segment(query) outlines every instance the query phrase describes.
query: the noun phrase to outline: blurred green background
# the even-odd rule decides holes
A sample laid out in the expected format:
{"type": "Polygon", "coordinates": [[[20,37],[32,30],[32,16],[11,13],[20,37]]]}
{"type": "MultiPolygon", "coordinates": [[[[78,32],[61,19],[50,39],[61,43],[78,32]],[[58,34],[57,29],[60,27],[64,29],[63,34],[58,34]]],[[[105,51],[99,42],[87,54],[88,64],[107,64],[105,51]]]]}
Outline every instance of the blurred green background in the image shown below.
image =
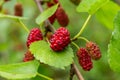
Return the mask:
{"type": "MultiPolygon", "coordinates": [[[[89,40],[97,43],[100,47],[102,54],[102,58],[98,61],[94,61],[94,66],[92,70],[87,72],[81,69],[81,68],[78,63],[76,56],[75,57],[74,59],[81,73],[85,79],[86,80],[120,80],[120,78],[119,74],[112,71],[109,66],[107,56],[107,49],[109,41],[110,41],[111,35],[112,30],[110,30],[100,23],[99,22],[94,15],[93,15],[89,23],[83,33],[82,36],[86,37],[89,40]]],[[[17,63],[22,62],[22,60],[26,51],[27,51],[26,42],[28,34],[16,21],[9,19],[4,18],[0,18],[0,65],[6,64],[17,63]]],[[[14,13],[14,7],[15,3],[20,2],[23,4],[24,12],[24,17],[26,17],[29,19],[27,20],[23,20],[24,24],[30,29],[34,27],[39,27],[35,22],[36,17],[40,14],[40,13],[34,1],[35,0],[11,0],[3,5],[3,12],[7,12],[8,14],[13,15],[14,13]]],[[[88,15],[87,13],[77,13],[76,10],[76,6],[73,4],[68,0],[60,0],[60,1],[62,5],[69,17],[70,21],[69,25],[67,27],[69,30],[71,34],[71,38],[78,33],[81,27],[85,21],[88,15]]],[[[57,69],[53,67],[47,66],[49,65],[44,65],[42,64],[39,69],[39,73],[40,73],[53,78],[55,80],[69,80],[69,71],[70,67],[66,67],[66,70],[57,69]]],[[[80,46],[83,47],[85,46],[85,41],[81,40],[75,42],[80,46]]],[[[46,80],[43,78],[41,78],[37,76],[36,78],[30,79],[31,80],[46,80]]],[[[60,27],[57,21],[53,24],[56,29],[59,27],[60,27]]],[[[76,49],[73,45],[74,52],[76,55],[76,49]]],[[[73,80],[78,80],[76,76],[75,75],[73,80]]],[[[5,80],[7,79],[1,78],[0,79],[1,80],[5,80]]],[[[46,9],[46,5],[44,5],[45,10],[46,9]]],[[[119,3],[119,0],[118,1],[119,3]]]]}

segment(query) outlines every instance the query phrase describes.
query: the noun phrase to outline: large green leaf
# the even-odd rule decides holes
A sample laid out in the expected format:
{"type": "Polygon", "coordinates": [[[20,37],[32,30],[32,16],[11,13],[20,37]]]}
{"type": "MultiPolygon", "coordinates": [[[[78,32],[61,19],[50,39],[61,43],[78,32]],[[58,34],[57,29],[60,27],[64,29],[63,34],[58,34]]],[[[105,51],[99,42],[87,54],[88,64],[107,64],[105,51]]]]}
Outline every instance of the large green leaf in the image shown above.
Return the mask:
{"type": "Polygon", "coordinates": [[[120,6],[119,6],[115,3],[111,1],[110,1],[102,7],[96,12],[96,16],[98,20],[108,28],[111,29],[113,29],[113,21],[115,16],[120,9],[120,6]]]}
{"type": "Polygon", "coordinates": [[[22,17],[21,17],[9,15],[0,14],[0,18],[4,18],[13,19],[23,19],[24,20],[28,18],[22,17]]]}
{"type": "Polygon", "coordinates": [[[4,65],[0,66],[0,76],[1,76],[8,79],[23,79],[35,77],[37,74],[37,70],[39,66],[39,62],[37,61],[29,61],[31,62],[26,62],[14,64],[4,65]]]}
{"type": "Polygon", "coordinates": [[[108,47],[108,56],[109,60],[108,58],[110,66],[114,71],[119,72],[120,72],[120,11],[115,18],[114,23],[114,31],[112,33],[112,37],[110,43],[108,47]]]}
{"type": "Polygon", "coordinates": [[[82,1],[77,8],[77,11],[80,12],[88,12],[89,14],[93,14],[100,8],[110,0],[82,0],[82,1]]]}
{"type": "Polygon", "coordinates": [[[73,58],[72,60],[73,56],[74,58],[73,51],[69,46],[64,49],[64,50],[60,52],[56,52],[52,50],[47,42],[43,41],[37,41],[39,42],[35,42],[30,45],[30,50],[34,55],[37,60],[40,60],[40,62],[47,64],[51,66],[55,66],[54,67],[63,69],[67,66],[71,64],[73,62],[73,58]]]}
{"type": "Polygon", "coordinates": [[[47,19],[55,13],[57,9],[58,5],[57,3],[56,5],[55,5],[50,8],[49,8],[40,14],[36,19],[36,23],[40,25],[47,19]]]}

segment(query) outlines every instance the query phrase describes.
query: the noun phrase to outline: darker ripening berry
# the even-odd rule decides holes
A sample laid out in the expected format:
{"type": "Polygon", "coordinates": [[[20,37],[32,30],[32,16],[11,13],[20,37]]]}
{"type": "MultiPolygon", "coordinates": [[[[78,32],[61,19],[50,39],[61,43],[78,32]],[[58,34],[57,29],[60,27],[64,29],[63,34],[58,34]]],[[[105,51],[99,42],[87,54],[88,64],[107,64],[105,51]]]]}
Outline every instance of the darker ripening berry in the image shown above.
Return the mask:
{"type": "Polygon", "coordinates": [[[63,27],[61,27],[57,30],[56,31],[51,37],[50,40],[50,47],[55,51],[62,51],[70,42],[70,35],[69,31],[65,28],[63,27]]]}
{"type": "Polygon", "coordinates": [[[86,49],[88,50],[89,54],[90,55],[92,59],[97,60],[101,58],[101,54],[100,49],[97,44],[90,41],[91,42],[87,42],[86,45],[86,49]]]}
{"type": "Polygon", "coordinates": [[[31,30],[28,36],[27,41],[27,46],[29,49],[29,47],[31,43],[36,41],[43,40],[43,37],[40,29],[38,28],[35,28],[31,29],[31,30]]]}
{"type": "Polygon", "coordinates": [[[79,63],[83,69],[83,70],[88,71],[92,69],[93,65],[91,58],[88,53],[86,49],[85,48],[81,48],[77,51],[77,55],[79,63]]]}
{"type": "Polygon", "coordinates": [[[68,25],[69,21],[68,15],[66,13],[62,7],[58,7],[57,11],[56,12],[56,18],[58,22],[61,26],[66,27],[68,25]]]}
{"type": "Polygon", "coordinates": [[[52,25],[55,21],[56,17],[55,13],[50,17],[48,19],[52,25]]]}
{"type": "Polygon", "coordinates": [[[21,3],[16,3],[14,7],[14,15],[17,16],[23,16],[23,8],[21,3]]]}
{"type": "Polygon", "coordinates": [[[32,55],[30,51],[27,51],[25,54],[24,59],[23,57],[23,62],[27,62],[35,59],[33,55],[33,53],[32,55]]]}
{"type": "Polygon", "coordinates": [[[60,2],[58,1],[60,0],[52,0],[49,2],[47,2],[47,6],[50,7],[60,2]]]}
{"type": "MultiPolygon", "coordinates": [[[[48,8],[52,7],[53,6],[58,3],[60,2],[57,0],[52,0],[52,1],[47,3],[48,8]]],[[[48,18],[48,19],[52,25],[54,23],[56,18],[56,14],[54,13],[53,15],[48,18]]]]}

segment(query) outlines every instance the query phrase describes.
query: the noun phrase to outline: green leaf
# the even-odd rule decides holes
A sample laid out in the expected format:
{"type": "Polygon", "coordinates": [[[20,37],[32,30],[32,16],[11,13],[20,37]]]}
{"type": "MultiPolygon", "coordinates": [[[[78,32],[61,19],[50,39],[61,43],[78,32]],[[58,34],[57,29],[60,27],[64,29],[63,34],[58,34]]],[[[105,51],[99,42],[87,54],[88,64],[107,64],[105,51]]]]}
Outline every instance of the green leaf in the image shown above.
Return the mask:
{"type": "Polygon", "coordinates": [[[77,8],[77,11],[80,12],[88,12],[89,14],[93,14],[100,8],[110,0],[83,0],[79,5],[77,8]]]}
{"type": "Polygon", "coordinates": [[[6,18],[11,19],[15,19],[18,20],[16,19],[24,20],[28,18],[22,17],[21,17],[9,15],[0,14],[0,18],[6,18]]]}
{"type": "Polygon", "coordinates": [[[114,23],[114,31],[112,33],[112,37],[110,43],[108,47],[108,59],[110,66],[114,71],[119,72],[120,72],[120,11],[115,18],[114,23]]]}
{"type": "Polygon", "coordinates": [[[40,62],[47,64],[51,66],[55,66],[53,67],[64,69],[65,67],[70,65],[73,61],[72,57],[73,58],[74,57],[73,52],[73,51],[69,46],[64,49],[64,50],[60,52],[56,52],[52,50],[47,42],[43,41],[37,41],[39,42],[35,42],[30,45],[30,50],[34,55],[37,60],[40,60],[40,62]]]}
{"type": "Polygon", "coordinates": [[[57,9],[58,5],[57,3],[56,5],[51,7],[52,8],[49,8],[40,14],[36,19],[36,23],[39,25],[40,25],[47,19],[55,13],[57,9]]]}
{"type": "Polygon", "coordinates": [[[120,9],[120,7],[115,3],[111,1],[110,0],[107,4],[102,7],[96,12],[96,16],[99,21],[107,27],[107,28],[112,30],[113,28],[113,21],[115,16],[120,9]]]}
{"type": "Polygon", "coordinates": [[[19,63],[15,64],[3,65],[0,66],[0,76],[1,76],[8,79],[23,79],[35,77],[37,74],[37,70],[39,66],[39,62],[35,61],[30,61],[28,62],[19,63]]]}

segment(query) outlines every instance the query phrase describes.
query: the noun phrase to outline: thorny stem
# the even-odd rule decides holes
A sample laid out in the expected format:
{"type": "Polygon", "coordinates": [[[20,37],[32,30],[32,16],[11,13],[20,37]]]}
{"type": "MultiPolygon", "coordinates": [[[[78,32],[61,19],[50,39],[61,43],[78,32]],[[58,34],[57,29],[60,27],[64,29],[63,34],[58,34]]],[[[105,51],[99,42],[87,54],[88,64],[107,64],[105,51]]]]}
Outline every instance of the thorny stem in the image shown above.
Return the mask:
{"type": "Polygon", "coordinates": [[[48,80],[53,80],[53,79],[47,76],[43,75],[39,73],[37,73],[37,75],[44,78],[48,80]]]}
{"type": "MultiPolygon", "coordinates": [[[[54,33],[55,32],[55,28],[53,26],[49,21],[50,20],[46,20],[45,22],[46,28],[50,28],[48,29],[50,30],[54,33]]],[[[35,0],[36,3],[38,7],[40,12],[43,12],[43,9],[41,4],[39,0],[35,0]]]]}
{"type": "Polygon", "coordinates": [[[22,26],[29,34],[30,31],[29,30],[23,23],[19,18],[18,21],[22,26]]]}
{"type": "Polygon", "coordinates": [[[81,39],[87,42],[89,42],[89,40],[88,40],[84,37],[79,37],[76,39],[81,39]]]}
{"type": "Polygon", "coordinates": [[[74,70],[74,72],[77,76],[79,80],[84,80],[84,79],[79,70],[75,64],[74,62],[72,65],[71,65],[74,70]]]}
{"type": "Polygon", "coordinates": [[[85,28],[91,17],[91,15],[89,15],[82,27],[79,32],[72,40],[74,40],[81,35],[85,28]]]}

